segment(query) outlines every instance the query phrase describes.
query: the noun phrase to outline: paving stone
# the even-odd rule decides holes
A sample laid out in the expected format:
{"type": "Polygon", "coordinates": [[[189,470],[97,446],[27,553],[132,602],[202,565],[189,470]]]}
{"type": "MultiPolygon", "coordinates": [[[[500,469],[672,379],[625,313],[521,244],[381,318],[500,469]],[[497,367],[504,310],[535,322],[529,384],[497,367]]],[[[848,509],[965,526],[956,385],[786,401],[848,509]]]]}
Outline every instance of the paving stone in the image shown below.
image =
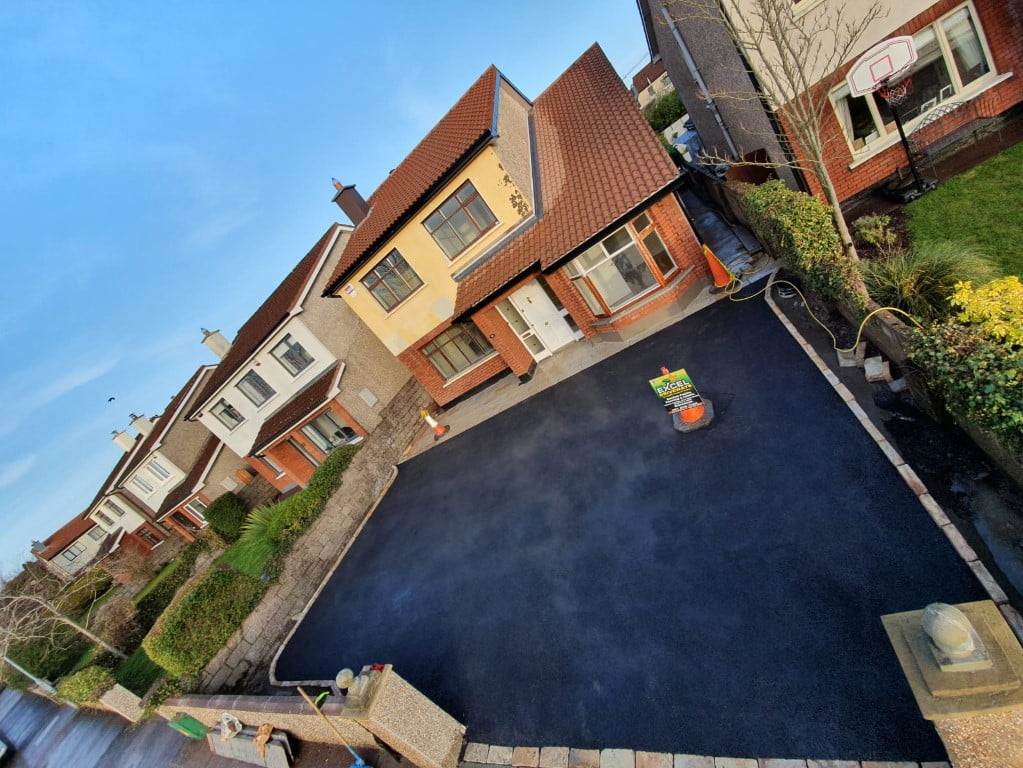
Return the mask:
{"type": "Polygon", "coordinates": [[[526,768],[536,768],[539,763],[539,747],[515,747],[513,752],[511,765],[526,768]]]}
{"type": "Polygon", "coordinates": [[[673,768],[673,762],[672,755],[668,753],[659,753],[640,751],[635,751],[635,768],[673,768]]]}
{"type": "Polygon", "coordinates": [[[715,768],[758,768],[757,760],[753,759],[726,757],[715,757],[715,768]]]}
{"type": "Polygon", "coordinates": [[[540,753],[539,768],[568,768],[569,752],[569,747],[542,747],[540,753]]]}
{"type": "Polygon", "coordinates": [[[844,760],[812,760],[807,760],[807,768],[860,768],[860,764],[858,761],[844,760]]]}
{"type": "Polygon", "coordinates": [[[806,768],[806,761],[799,759],[787,759],[771,758],[763,759],[759,759],[759,768],[806,768]]]}
{"type": "Polygon", "coordinates": [[[602,749],[600,755],[600,768],[635,768],[635,754],[633,750],[629,749],[602,749]]]}
{"type": "Polygon", "coordinates": [[[600,750],[576,749],[571,749],[569,755],[569,760],[568,764],[569,768],[599,768],[600,764],[600,750]]]}
{"type": "Polygon", "coordinates": [[[920,764],[920,768],[950,768],[949,762],[925,762],[920,764]]]}
{"type": "Polygon", "coordinates": [[[844,350],[838,350],[836,351],[838,362],[840,367],[857,367],[856,351],[852,350],[848,351],[844,350]]]}
{"type": "Polygon", "coordinates": [[[909,761],[894,762],[882,761],[862,761],[861,764],[862,768],[918,768],[918,763],[909,761]]]}
{"type": "Polygon", "coordinates": [[[865,364],[867,344],[865,341],[860,341],[856,347],[855,354],[856,366],[862,368],[865,364]]]}
{"type": "Polygon", "coordinates": [[[922,504],[936,524],[942,526],[951,522],[938,502],[928,493],[918,497],[921,504],[922,504]]]}
{"type": "Polygon", "coordinates": [[[1009,602],[1006,594],[991,574],[984,564],[978,560],[968,563],[968,565],[988,593],[991,599],[997,604],[1001,604],[1009,602]]]}
{"type": "Polygon", "coordinates": [[[905,464],[897,467],[897,470],[911,490],[918,496],[929,493],[928,489],[920,479],[912,468],[905,464]]]}
{"type": "Polygon", "coordinates": [[[488,756],[486,763],[497,765],[512,765],[513,748],[509,746],[490,745],[488,756]]]}
{"type": "Polygon", "coordinates": [[[968,563],[977,560],[978,558],[975,552],[952,523],[942,526],[942,530],[962,559],[968,563]]]}
{"type": "Polygon", "coordinates": [[[481,763],[485,763],[489,752],[489,745],[475,742],[471,742],[466,745],[463,755],[462,760],[466,762],[481,763]]]}
{"type": "Polygon", "coordinates": [[[714,763],[714,758],[710,756],[687,754],[674,754],[674,768],[715,768],[714,763]]]}

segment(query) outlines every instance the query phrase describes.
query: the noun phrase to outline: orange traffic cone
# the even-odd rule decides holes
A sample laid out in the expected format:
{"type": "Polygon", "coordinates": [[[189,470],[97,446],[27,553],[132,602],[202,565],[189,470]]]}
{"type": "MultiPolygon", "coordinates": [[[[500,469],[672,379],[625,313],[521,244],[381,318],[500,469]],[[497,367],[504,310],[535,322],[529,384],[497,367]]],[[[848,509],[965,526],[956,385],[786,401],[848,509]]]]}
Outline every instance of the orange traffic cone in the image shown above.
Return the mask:
{"type": "Polygon", "coordinates": [[[422,410],[421,415],[433,431],[435,441],[441,438],[449,431],[450,427],[446,425],[439,424],[426,410],[422,410]]]}
{"type": "Polygon", "coordinates": [[[714,280],[714,287],[719,290],[728,286],[733,281],[734,277],[706,244],[703,244],[703,251],[714,280]]]}

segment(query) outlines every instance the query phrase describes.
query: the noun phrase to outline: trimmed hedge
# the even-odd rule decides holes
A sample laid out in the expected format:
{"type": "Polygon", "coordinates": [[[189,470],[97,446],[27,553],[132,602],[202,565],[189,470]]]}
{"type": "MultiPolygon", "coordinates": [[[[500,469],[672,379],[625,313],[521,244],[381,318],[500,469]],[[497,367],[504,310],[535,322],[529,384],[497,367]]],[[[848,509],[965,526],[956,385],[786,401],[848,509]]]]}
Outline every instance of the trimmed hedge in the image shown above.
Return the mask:
{"type": "Polygon", "coordinates": [[[234,493],[228,492],[214,500],[204,512],[204,516],[214,531],[227,541],[232,543],[238,540],[249,511],[244,501],[234,493]]]}
{"type": "Polygon", "coordinates": [[[823,299],[834,302],[842,299],[851,300],[858,306],[864,305],[863,298],[853,289],[860,281],[855,265],[844,255],[833,221],[830,207],[816,197],[791,190],[780,180],[772,180],[758,186],[741,185],[742,204],[754,232],[773,255],[783,261],[788,268],[799,275],[808,289],[823,299]]]}
{"type": "Polygon", "coordinates": [[[118,683],[136,695],[141,697],[145,695],[154,683],[165,674],[163,668],[152,662],[143,649],[139,648],[124,662],[115,671],[115,678],[118,683]]]}
{"type": "Polygon", "coordinates": [[[93,665],[91,665],[59,681],[56,686],[57,694],[65,700],[75,704],[83,704],[96,701],[114,685],[115,681],[109,669],[93,665]]]}
{"type": "Polygon", "coordinates": [[[160,626],[143,640],[142,646],[149,658],[172,674],[179,677],[200,670],[220,651],[263,596],[265,588],[260,581],[233,569],[218,568],[210,571],[180,600],[166,610],[161,618],[160,626]]]}
{"type": "Polygon", "coordinates": [[[178,589],[190,578],[192,569],[199,554],[210,546],[203,538],[198,538],[187,546],[172,563],[168,564],[154,579],[142,592],[144,596],[136,601],[137,619],[142,632],[147,632],[155,623],[174,597],[178,589]]]}

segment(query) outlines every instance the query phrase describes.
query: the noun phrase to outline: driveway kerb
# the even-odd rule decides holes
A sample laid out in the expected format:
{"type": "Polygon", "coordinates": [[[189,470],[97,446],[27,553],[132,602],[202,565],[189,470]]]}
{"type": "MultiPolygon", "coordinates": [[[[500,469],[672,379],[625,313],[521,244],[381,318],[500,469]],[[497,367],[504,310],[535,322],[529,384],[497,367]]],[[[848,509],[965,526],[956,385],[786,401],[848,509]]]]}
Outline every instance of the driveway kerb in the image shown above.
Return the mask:
{"type": "Polygon", "coordinates": [[[1023,621],[1017,611],[1009,604],[1007,596],[974,551],[965,540],[924,484],[894,446],[888,441],[876,427],[850,391],[831,371],[828,365],[805,339],[774,301],[771,292],[776,273],[772,273],[764,293],[765,301],[782,324],[824,376],[872,439],[892,464],[904,482],[948,539],[957,553],[973,572],[990,597],[995,602],[1023,643],[1023,621]]]}
{"type": "Polygon", "coordinates": [[[323,578],[316,590],[306,603],[301,612],[294,615],[292,627],[280,644],[271,662],[269,670],[269,677],[271,684],[275,686],[288,687],[303,685],[311,685],[324,686],[330,685],[331,681],[314,680],[296,681],[279,681],[276,676],[276,667],[280,654],[287,645],[312,606],[317,600],[325,586],[341,563],[360,534],[395,481],[398,475],[398,466],[392,466],[392,471],[385,485],[335,560],[331,568],[323,578]]]}

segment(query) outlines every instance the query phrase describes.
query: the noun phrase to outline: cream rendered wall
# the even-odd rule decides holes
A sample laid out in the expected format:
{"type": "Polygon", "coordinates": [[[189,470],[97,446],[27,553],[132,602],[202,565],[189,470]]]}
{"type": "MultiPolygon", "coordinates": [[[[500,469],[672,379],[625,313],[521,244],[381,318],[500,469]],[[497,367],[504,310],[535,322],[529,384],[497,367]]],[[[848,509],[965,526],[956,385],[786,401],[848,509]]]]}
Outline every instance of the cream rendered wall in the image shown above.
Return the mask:
{"type": "Polygon", "coordinates": [[[381,420],[380,413],[411,376],[410,372],[388,349],[343,300],[322,297],[350,234],[344,231],[336,242],[322,269],[317,276],[304,304],[303,320],[336,357],[347,364],[339,384],[340,392],[337,399],[365,430],[372,432],[381,420]],[[372,406],[359,395],[365,387],[379,400],[372,406]]]}
{"type": "Polygon", "coordinates": [[[218,391],[203,409],[198,420],[239,456],[247,456],[264,422],[282,405],[296,393],[333,365],[338,359],[316,336],[303,321],[304,312],[292,317],[265,342],[249,364],[242,366],[218,391]],[[270,354],[270,350],[289,333],[315,361],[294,377],[270,354]],[[237,382],[253,368],[276,393],[257,408],[237,387],[237,382]],[[246,418],[241,424],[230,430],[212,414],[211,409],[222,397],[246,418]]]}
{"type": "Polygon", "coordinates": [[[437,192],[398,233],[385,242],[337,293],[355,312],[394,355],[398,355],[440,324],[450,320],[454,307],[457,285],[452,277],[526,217],[521,208],[522,192],[512,180],[494,149],[488,146],[453,180],[437,192]],[[496,225],[452,262],[448,259],[423,226],[423,221],[466,180],[470,180],[497,219],[496,225]],[[386,311],[359,281],[393,248],[397,248],[425,284],[392,311],[386,311]]]}
{"type": "MultiPolygon", "coordinates": [[[[796,23],[805,24],[815,23],[823,17],[827,19],[826,28],[837,28],[842,24],[856,21],[864,18],[871,7],[878,5],[887,11],[883,18],[876,19],[869,25],[851,54],[842,63],[855,60],[860,54],[890,35],[893,31],[935,4],[932,0],[901,0],[897,2],[862,0],[803,0],[795,9],[796,23]]],[[[748,16],[758,4],[758,0],[725,0],[725,7],[730,12],[737,11],[739,15],[748,16]]],[[[747,55],[753,69],[762,73],[765,62],[754,51],[747,49],[747,55]]],[[[816,83],[830,73],[818,65],[812,68],[808,82],[816,83]]]]}
{"type": "MultiPolygon", "coordinates": [[[[147,505],[151,511],[156,512],[171,491],[186,478],[186,472],[177,466],[164,451],[160,450],[150,453],[131,474],[124,484],[130,491],[147,505]],[[155,459],[165,469],[169,472],[169,476],[166,480],[162,480],[146,468],[149,462],[155,459]],[[143,489],[132,482],[136,477],[140,477],[153,488],[152,493],[147,494],[143,489]]],[[[195,425],[199,429],[203,429],[199,425],[195,425]]]]}
{"type": "Polygon", "coordinates": [[[117,506],[124,511],[124,516],[118,517],[103,505],[106,497],[95,505],[90,513],[92,520],[106,532],[111,533],[122,527],[128,533],[133,533],[147,521],[137,512],[131,502],[116,494],[113,499],[117,506]],[[98,519],[96,515],[97,510],[101,511],[114,521],[112,526],[98,519]]]}
{"type": "Polygon", "coordinates": [[[80,572],[95,556],[99,550],[102,540],[98,541],[93,540],[87,532],[71,543],[83,545],[85,549],[76,559],[70,563],[63,558],[60,552],[48,562],[68,574],[74,575],[80,572]]]}
{"type": "MultiPolygon", "coordinates": [[[[249,469],[249,465],[228,447],[224,445],[217,456],[205,479],[205,484],[200,490],[211,502],[228,491],[224,485],[223,481],[227,478],[231,479],[237,486],[238,482],[236,475],[238,469],[249,469]]],[[[190,489],[190,494],[195,490],[190,489]]]]}

